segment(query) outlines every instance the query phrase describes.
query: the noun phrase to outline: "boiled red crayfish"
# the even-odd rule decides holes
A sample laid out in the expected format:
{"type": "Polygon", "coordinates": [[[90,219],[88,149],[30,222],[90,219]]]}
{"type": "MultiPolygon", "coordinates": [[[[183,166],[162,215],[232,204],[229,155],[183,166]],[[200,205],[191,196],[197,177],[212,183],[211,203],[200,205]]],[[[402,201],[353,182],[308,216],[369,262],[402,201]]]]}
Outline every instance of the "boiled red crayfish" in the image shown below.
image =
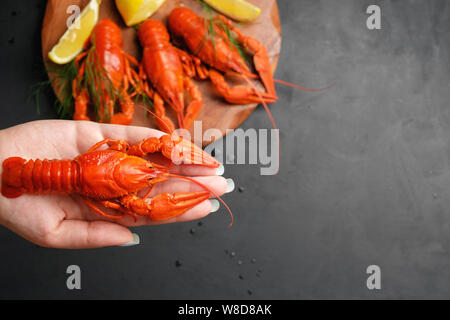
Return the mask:
{"type": "Polygon", "coordinates": [[[190,78],[184,71],[180,56],[180,50],[174,47],[170,42],[170,36],[165,26],[160,22],[156,20],[148,19],[139,27],[138,36],[143,49],[143,55],[141,67],[139,75],[144,82],[144,92],[153,99],[154,107],[160,129],[167,132],[173,131],[175,127],[173,123],[166,115],[164,105],[164,101],[177,113],[179,128],[190,128],[202,106],[202,96],[200,91],[190,78]],[[190,94],[191,101],[185,109],[185,90],[190,94]],[[151,87],[146,83],[146,79],[150,80],[151,87]],[[157,91],[152,90],[152,86],[157,91]]]}
{"type": "Polygon", "coordinates": [[[85,153],[72,160],[28,160],[18,157],[11,157],[3,161],[2,186],[1,192],[4,196],[10,198],[18,197],[26,193],[31,194],[45,194],[49,193],[70,194],[78,194],[86,204],[96,212],[108,218],[119,219],[128,214],[134,217],[139,216],[146,216],[153,220],[167,220],[178,216],[210,197],[211,191],[201,184],[189,178],[169,173],[169,169],[146,160],[143,157],[151,153],[160,152],[165,157],[172,160],[176,157],[177,161],[182,161],[195,165],[217,168],[220,164],[211,156],[191,143],[176,136],[165,135],[159,138],[148,138],[131,147],[126,141],[107,139],[96,144],[85,153]],[[152,188],[155,184],[166,180],[171,177],[183,178],[198,184],[203,187],[206,191],[185,193],[163,193],[152,198],[150,202],[146,201],[152,188]],[[108,214],[101,210],[99,206],[116,209],[121,215],[108,214]],[[145,196],[139,197],[137,192],[150,187],[145,196]],[[110,146],[105,150],[99,150],[104,145],[110,146]]]}
{"type": "Polygon", "coordinates": [[[131,98],[129,93],[130,85],[135,85],[138,80],[137,74],[130,66],[130,62],[138,66],[138,62],[133,57],[124,52],[123,47],[123,41],[120,28],[115,23],[108,19],[103,19],[95,27],[89,41],[88,40],[86,50],[77,56],[75,60],[75,64],[78,71],[78,75],[73,81],[72,90],[75,103],[74,120],[90,120],[87,107],[91,104],[97,112],[97,118],[98,122],[102,122],[127,125],[132,122],[134,111],[134,103],[131,98]],[[117,102],[120,104],[121,112],[115,114],[114,109],[117,102]]]}
{"type": "Polygon", "coordinates": [[[229,102],[235,104],[266,103],[274,103],[277,99],[271,66],[266,48],[256,39],[244,35],[238,28],[234,27],[231,21],[220,15],[208,23],[204,19],[188,8],[179,7],[173,10],[169,17],[169,29],[176,38],[181,38],[190,51],[192,55],[186,54],[182,57],[186,68],[202,79],[210,78],[217,91],[229,102]],[[267,92],[258,91],[255,87],[240,86],[230,87],[220,72],[237,74],[247,79],[255,77],[247,65],[233,41],[237,41],[246,51],[252,54],[255,68],[267,92]],[[236,39],[231,39],[231,31],[236,35],[236,39]],[[206,69],[201,63],[208,65],[211,69],[206,69]]]}

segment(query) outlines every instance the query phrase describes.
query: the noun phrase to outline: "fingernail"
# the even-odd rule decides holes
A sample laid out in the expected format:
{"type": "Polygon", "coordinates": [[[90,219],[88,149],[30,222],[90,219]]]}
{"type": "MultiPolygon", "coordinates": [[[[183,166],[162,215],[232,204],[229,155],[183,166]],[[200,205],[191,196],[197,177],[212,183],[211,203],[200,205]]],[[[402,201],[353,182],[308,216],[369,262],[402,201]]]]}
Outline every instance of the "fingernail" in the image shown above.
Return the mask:
{"type": "Polygon", "coordinates": [[[221,163],[216,172],[217,177],[218,176],[222,176],[224,173],[225,168],[224,167],[221,163]]]}
{"type": "Polygon", "coordinates": [[[140,239],[139,235],[138,235],[134,233],[133,234],[133,240],[125,244],[119,246],[122,247],[127,247],[134,246],[140,244],[140,239]]]}
{"type": "Polygon", "coordinates": [[[235,188],[235,184],[233,180],[234,179],[228,178],[230,179],[226,179],[227,183],[227,186],[226,193],[228,193],[232,192],[235,188]]]}
{"type": "Polygon", "coordinates": [[[214,199],[208,201],[212,202],[211,203],[211,209],[210,213],[213,213],[218,211],[220,207],[220,204],[218,200],[214,199]]]}

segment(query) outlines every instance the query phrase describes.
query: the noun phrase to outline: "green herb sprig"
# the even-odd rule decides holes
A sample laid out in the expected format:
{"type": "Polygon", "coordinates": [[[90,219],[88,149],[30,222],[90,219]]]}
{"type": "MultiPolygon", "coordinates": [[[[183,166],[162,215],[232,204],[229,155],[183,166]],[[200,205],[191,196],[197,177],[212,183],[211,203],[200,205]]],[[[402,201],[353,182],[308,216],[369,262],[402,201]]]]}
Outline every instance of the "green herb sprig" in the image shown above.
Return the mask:
{"type": "MultiPolygon", "coordinates": [[[[215,38],[216,34],[214,26],[217,26],[223,30],[227,36],[228,39],[232,45],[238,51],[240,55],[247,63],[251,64],[251,59],[240,44],[238,39],[228,25],[220,21],[217,21],[217,11],[208,4],[201,0],[196,1],[201,5],[203,9],[207,14],[209,18],[205,18],[205,29],[207,30],[211,40],[214,50],[216,50],[215,42],[215,38]]],[[[205,45],[203,43],[202,47],[205,45]]],[[[206,39],[203,41],[206,42],[206,39]]]]}
{"type": "Polygon", "coordinates": [[[48,80],[40,82],[34,86],[31,96],[34,100],[38,114],[40,114],[40,95],[54,84],[55,86],[55,91],[58,92],[59,99],[55,99],[54,106],[59,117],[63,119],[67,119],[73,115],[74,109],[74,104],[72,96],[72,81],[77,77],[77,70],[74,62],[73,61],[61,67],[48,69],[46,69],[52,80],[48,80]]]}
{"type": "Polygon", "coordinates": [[[107,101],[123,101],[124,99],[119,91],[114,85],[99,58],[96,51],[95,34],[91,35],[91,46],[83,58],[76,62],[74,60],[60,67],[55,67],[47,70],[51,80],[44,81],[37,84],[32,94],[34,98],[37,108],[37,112],[40,113],[40,105],[39,96],[45,89],[54,86],[57,97],[55,104],[56,110],[60,118],[69,118],[73,117],[75,104],[73,91],[75,88],[77,95],[86,89],[97,121],[109,122],[112,116],[107,105],[107,101]],[[81,78],[79,75],[79,68],[84,63],[84,72],[81,78]],[[99,111],[103,105],[103,114],[99,111]]]}

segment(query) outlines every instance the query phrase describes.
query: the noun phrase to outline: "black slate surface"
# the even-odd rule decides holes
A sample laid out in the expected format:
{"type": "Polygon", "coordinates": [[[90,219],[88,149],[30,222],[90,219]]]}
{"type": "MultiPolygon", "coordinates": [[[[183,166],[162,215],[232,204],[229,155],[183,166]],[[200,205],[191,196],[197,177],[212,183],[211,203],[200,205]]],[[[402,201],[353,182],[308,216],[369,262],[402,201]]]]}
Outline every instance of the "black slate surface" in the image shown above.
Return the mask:
{"type": "MultiPolygon", "coordinates": [[[[223,208],[202,221],[202,225],[191,223],[134,229],[141,237],[141,245],[135,247],[72,251],[48,249],[35,246],[4,228],[0,228],[0,298],[139,298],[166,299],[227,298],[248,299],[355,298],[450,298],[450,170],[450,113],[449,50],[450,6],[448,1],[279,0],[283,34],[283,44],[277,78],[311,87],[319,87],[335,82],[335,87],[321,93],[307,93],[278,85],[279,103],[270,107],[281,130],[282,155],[279,175],[272,177],[259,176],[259,166],[227,165],[225,174],[245,189],[223,197],[232,207],[237,222],[231,229],[227,229],[229,218],[223,208]],[[380,265],[382,274],[382,290],[372,292],[366,288],[366,268],[371,264],[380,265]],[[80,265],[82,272],[82,290],[69,291],[66,287],[66,267],[72,264],[80,265]],[[382,9],[382,30],[366,29],[366,7],[377,3],[382,9]]],[[[28,101],[31,85],[45,79],[40,52],[40,30],[45,6],[43,0],[2,1],[0,16],[1,111],[0,127],[4,128],[31,120],[56,118],[52,106],[54,97],[49,93],[41,98],[41,114],[37,116],[33,102],[28,101]]],[[[242,128],[271,128],[262,107],[250,117],[242,128]]]]}

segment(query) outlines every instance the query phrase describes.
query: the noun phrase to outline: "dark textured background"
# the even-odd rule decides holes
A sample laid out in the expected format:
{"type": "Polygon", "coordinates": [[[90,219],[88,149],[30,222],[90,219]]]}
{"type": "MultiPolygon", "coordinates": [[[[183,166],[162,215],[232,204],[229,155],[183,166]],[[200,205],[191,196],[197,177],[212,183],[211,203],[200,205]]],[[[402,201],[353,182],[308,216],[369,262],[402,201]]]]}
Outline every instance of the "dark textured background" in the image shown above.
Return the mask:
{"type": "MultiPolygon", "coordinates": [[[[5,229],[0,227],[0,298],[174,298],[178,299],[213,298],[297,299],[302,298],[450,298],[450,169],[450,112],[449,51],[450,7],[448,1],[279,0],[283,34],[283,44],[277,78],[316,88],[334,82],[336,87],[318,94],[297,91],[279,86],[279,102],[271,108],[281,130],[282,156],[280,173],[274,177],[260,177],[258,166],[228,165],[224,174],[246,189],[224,197],[232,206],[237,221],[231,229],[226,228],[229,218],[223,209],[203,220],[202,227],[195,222],[157,227],[137,228],[142,244],[136,247],[75,251],[54,250],[37,247],[5,229]],[[382,31],[369,31],[366,27],[366,7],[371,4],[380,4],[382,11],[382,31]],[[372,264],[380,265],[382,272],[382,290],[375,292],[366,289],[366,267],[372,264]],[[82,291],[66,290],[66,267],[75,263],[82,268],[82,291]],[[194,226],[197,232],[193,235],[189,232],[194,226]]],[[[0,122],[2,128],[37,119],[54,118],[52,94],[42,97],[41,116],[36,115],[34,103],[28,101],[30,86],[45,79],[40,52],[40,29],[46,1],[9,1],[3,1],[0,16],[1,109],[0,122]]],[[[258,109],[242,128],[269,128],[270,124],[263,109],[258,109]]]]}

